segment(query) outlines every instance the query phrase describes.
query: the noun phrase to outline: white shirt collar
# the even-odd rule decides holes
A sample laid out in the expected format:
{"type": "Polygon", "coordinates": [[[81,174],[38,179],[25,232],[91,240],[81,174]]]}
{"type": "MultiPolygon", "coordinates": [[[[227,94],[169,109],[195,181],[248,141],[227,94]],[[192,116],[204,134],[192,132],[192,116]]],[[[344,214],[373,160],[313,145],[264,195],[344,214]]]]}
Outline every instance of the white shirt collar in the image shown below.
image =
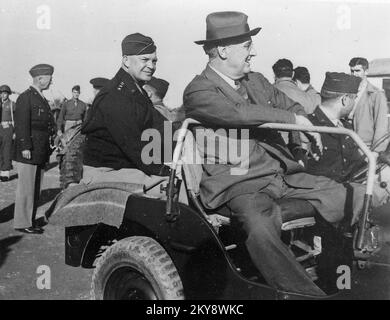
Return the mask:
{"type": "Polygon", "coordinates": [[[236,90],[237,89],[237,85],[236,85],[234,80],[233,80],[216,69],[214,68],[209,64],[209,67],[215,72],[225,81],[234,89],[236,90]]]}
{"type": "Polygon", "coordinates": [[[45,97],[38,87],[33,84],[31,85],[35,90],[36,88],[37,93],[38,92],[44,99],[45,97]]]}

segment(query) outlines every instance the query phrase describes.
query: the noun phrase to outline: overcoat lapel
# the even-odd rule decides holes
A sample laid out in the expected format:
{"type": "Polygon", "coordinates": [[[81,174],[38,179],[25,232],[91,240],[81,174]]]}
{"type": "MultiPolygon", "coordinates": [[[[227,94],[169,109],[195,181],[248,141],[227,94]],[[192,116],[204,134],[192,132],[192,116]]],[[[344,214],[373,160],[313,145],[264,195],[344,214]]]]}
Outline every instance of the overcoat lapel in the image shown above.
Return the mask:
{"type": "Polygon", "coordinates": [[[213,82],[216,86],[225,96],[231,100],[236,102],[237,103],[245,103],[246,101],[241,95],[224,80],[213,70],[207,65],[206,69],[203,71],[203,75],[208,79],[213,82]]]}

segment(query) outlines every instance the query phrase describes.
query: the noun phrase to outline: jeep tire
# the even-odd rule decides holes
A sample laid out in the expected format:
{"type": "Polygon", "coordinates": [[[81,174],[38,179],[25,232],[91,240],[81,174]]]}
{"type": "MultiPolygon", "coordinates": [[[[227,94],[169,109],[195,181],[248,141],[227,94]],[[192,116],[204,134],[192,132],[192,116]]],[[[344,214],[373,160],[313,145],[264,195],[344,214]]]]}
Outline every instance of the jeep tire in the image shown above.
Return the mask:
{"type": "Polygon", "coordinates": [[[120,240],[106,250],[97,261],[95,270],[92,277],[91,292],[92,299],[101,300],[184,300],[183,286],[179,275],[170,257],[162,246],[152,238],[139,236],[135,236],[120,240]]]}

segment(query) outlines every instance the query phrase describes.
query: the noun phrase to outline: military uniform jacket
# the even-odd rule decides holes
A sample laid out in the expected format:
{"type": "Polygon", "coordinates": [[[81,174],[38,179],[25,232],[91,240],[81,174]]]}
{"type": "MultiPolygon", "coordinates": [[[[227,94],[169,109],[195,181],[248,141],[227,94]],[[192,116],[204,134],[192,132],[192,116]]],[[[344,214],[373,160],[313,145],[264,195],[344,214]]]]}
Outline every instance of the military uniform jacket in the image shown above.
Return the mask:
{"type": "MultiPolygon", "coordinates": [[[[200,191],[201,199],[205,206],[212,209],[220,206],[239,195],[255,192],[266,188],[277,174],[282,174],[289,185],[304,188],[313,188],[315,184],[314,177],[300,174],[304,169],[293,158],[283,141],[279,133],[272,130],[258,130],[254,129],[250,132],[249,139],[236,136],[237,140],[228,135],[225,145],[242,145],[244,149],[241,157],[226,159],[225,155],[221,154],[219,147],[202,149],[202,144],[197,143],[201,153],[206,156],[200,191]],[[298,173],[293,175],[287,174],[298,173]]],[[[245,86],[251,101],[246,100],[214,71],[208,65],[201,75],[196,76],[184,91],[184,106],[187,118],[192,118],[209,127],[220,128],[253,128],[267,122],[288,123],[295,123],[294,113],[305,115],[303,107],[290,99],[283,93],[272,86],[261,73],[249,73],[246,79],[242,80],[241,85],[245,86]]],[[[215,141],[222,141],[227,138],[215,131],[206,133],[209,138],[215,141]]]]}
{"type": "Polygon", "coordinates": [[[169,168],[163,165],[164,124],[165,118],[156,110],[145,92],[135,84],[134,80],[126,71],[121,68],[113,79],[99,92],[87,114],[87,118],[82,128],[82,133],[87,135],[83,155],[85,165],[96,167],[108,167],[117,170],[124,168],[136,168],[149,175],[169,175],[169,168]],[[142,158],[142,150],[150,141],[142,141],[141,136],[144,131],[152,128],[160,131],[161,142],[159,146],[161,153],[157,163],[146,163],[142,158]]]}
{"type": "Polygon", "coordinates": [[[46,163],[49,159],[50,153],[50,139],[55,133],[55,123],[48,101],[32,86],[19,96],[16,102],[15,115],[15,133],[16,137],[15,142],[15,151],[14,160],[20,162],[29,164],[42,165],[46,163]],[[22,150],[31,150],[31,159],[26,159],[22,157],[22,150]]]}
{"type": "MultiPolygon", "coordinates": [[[[338,182],[344,182],[349,179],[351,175],[359,168],[368,164],[364,161],[365,157],[360,154],[358,150],[358,146],[355,143],[349,136],[326,133],[322,133],[321,136],[324,149],[321,158],[317,161],[313,159],[309,159],[307,169],[308,173],[315,175],[324,176],[328,177],[338,182]]],[[[336,127],[333,123],[323,112],[320,107],[316,107],[314,113],[309,115],[309,120],[316,126],[323,126],[336,127]]],[[[352,129],[352,127],[348,121],[342,121],[343,126],[348,129],[352,129]]]]}

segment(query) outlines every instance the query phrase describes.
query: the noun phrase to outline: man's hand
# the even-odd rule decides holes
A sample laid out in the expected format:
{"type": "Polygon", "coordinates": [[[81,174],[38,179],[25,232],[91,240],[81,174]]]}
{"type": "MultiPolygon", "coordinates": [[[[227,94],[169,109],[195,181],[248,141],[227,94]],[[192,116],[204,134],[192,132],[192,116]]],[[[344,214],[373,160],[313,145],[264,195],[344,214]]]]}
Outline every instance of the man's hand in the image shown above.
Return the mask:
{"type": "MultiPolygon", "coordinates": [[[[323,148],[321,137],[321,136],[319,133],[315,132],[306,132],[303,134],[311,136],[315,141],[320,153],[321,154],[322,154],[323,148]]],[[[306,117],[299,115],[295,115],[296,119],[296,123],[297,125],[308,126],[313,126],[313,125],[306,117]]],[[[303,137],[302,142],[309,142],[303,137]]],[[[314,157],[318,157],[318,155],[314,154],[313,155],[314,157]]]]}
{"type": "Polygon", "coordinates": [[[31,151],[29,150],[23,150],[22,153],[22,157],[29,160],[31,159],[31,151]]]}
{"type": "Polygon", "coordinates": [[[57,136],[61,136],[62,135],[62,131],[60,130],[57,131],[57,136]]]}

